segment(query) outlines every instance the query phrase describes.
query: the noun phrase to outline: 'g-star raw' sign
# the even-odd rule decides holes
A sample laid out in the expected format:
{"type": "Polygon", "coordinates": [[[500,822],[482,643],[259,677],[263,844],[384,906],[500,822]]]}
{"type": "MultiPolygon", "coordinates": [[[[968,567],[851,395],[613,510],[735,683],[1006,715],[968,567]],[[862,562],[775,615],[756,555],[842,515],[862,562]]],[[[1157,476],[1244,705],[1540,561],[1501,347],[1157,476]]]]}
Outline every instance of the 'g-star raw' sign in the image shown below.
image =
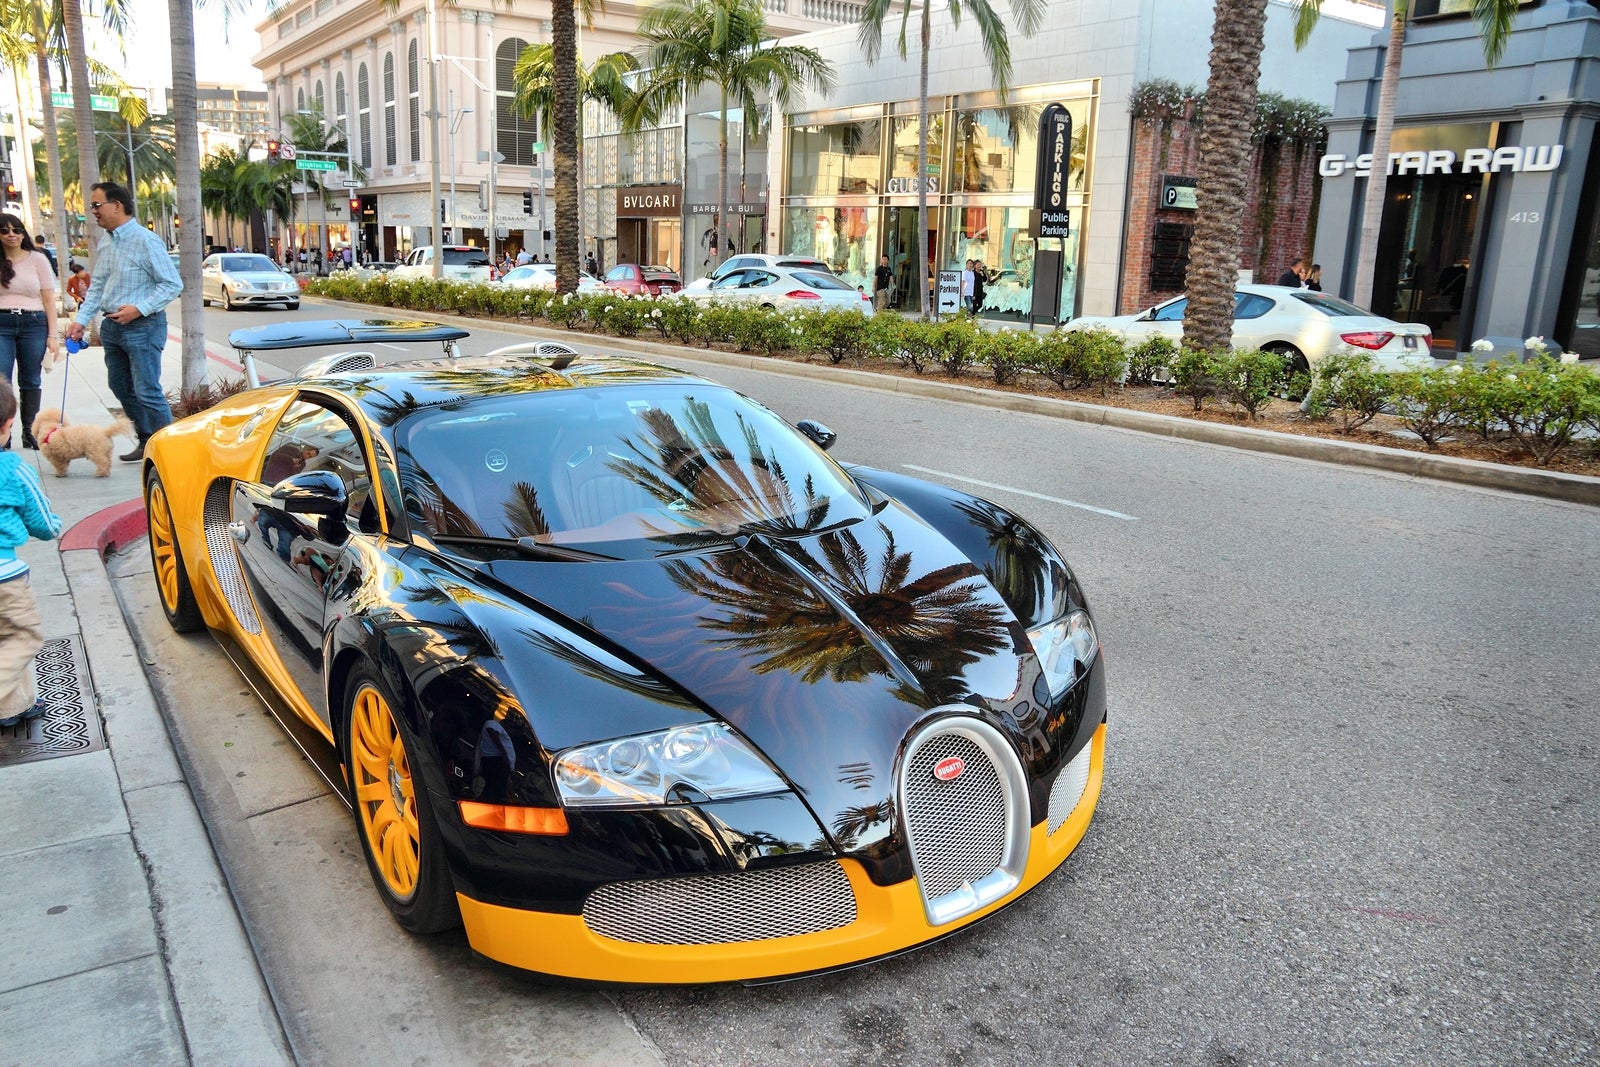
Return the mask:
{"type": "MultiPolygon", "coordinates": [[[[1564,152],[1564,145],[1546,145],[1467,149],[1459,156],[1450,150],[1410,151],[1389,153],[1389,175],[1418,175],[1553,171],[1559,166],[1564,152]]],[[[1370,176],[1372,155],[1366,152],[1353,159],[1342,153],[1332,153],[1322,157],[1319,163],[1319,175],[1332,179],[1348,173],[1361,177],[1370,176]]]]}
{"type": "Polygon", "coordinates": [[[1070,219],[1067,203],[1068,176],[1071,164],[1072,123],[1071,114],[1059,103],[1051,103],[1043,109],[1038,130],[1034,209],[1039,212],[1039,225],[1036,237],[1066,238],[1070,236],[1070,219]]]}

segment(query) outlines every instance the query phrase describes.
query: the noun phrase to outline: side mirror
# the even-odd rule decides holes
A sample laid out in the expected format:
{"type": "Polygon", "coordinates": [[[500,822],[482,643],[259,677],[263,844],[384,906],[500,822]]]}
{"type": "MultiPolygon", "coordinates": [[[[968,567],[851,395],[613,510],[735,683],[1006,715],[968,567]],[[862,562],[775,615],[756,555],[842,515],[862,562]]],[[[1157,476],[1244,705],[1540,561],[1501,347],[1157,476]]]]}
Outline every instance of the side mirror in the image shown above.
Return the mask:
{"type": "Polygon", "coordinates": [[[276,484],[270,494],[272,500],[286,512],[322,516],[343,516],[347,506],[347,495],[343,481],[334,473],[327,471],[308,471],[293,475],[276,484]]]}
{"type": "Polygon", "coordinates": [[[796,427],[800,432],[825,452],[832,447],[837,438],[836,434],[823,424],[815,420],[807,419],[799,422],[796,427]]]}

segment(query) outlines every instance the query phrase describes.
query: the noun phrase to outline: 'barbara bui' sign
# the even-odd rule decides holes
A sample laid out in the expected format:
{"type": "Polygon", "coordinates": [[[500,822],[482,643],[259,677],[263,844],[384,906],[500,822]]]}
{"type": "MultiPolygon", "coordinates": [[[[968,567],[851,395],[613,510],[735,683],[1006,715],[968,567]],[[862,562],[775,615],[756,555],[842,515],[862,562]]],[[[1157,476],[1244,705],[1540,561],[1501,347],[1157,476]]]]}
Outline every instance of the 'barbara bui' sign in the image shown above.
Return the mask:
{"type": "Polygon", "coordinates": [[[1070,214],[1067,207],[1067,192],[1071,161],[1072,119],[1066,108],[1059,103],[1051,103],[1044,108],[1041,115],[1038,135],[1034,207],[1040,214],[1036,237],[1066,238],[1070,235],[1070,214]]]}

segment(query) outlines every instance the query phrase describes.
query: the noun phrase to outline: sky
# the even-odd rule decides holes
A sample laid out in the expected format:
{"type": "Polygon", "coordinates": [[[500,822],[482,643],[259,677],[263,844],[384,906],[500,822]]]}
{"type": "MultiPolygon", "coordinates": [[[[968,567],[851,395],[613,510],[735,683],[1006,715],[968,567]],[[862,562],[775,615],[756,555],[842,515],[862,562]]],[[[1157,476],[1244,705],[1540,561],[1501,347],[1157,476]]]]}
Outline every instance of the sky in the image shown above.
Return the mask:
{"type": "MultiPolygon", "coordinates": [[[[171,48],[167,0],[130,0],[130,33],[123,55],[99,32],[99,23],[90,3],[84,3],[84,22],[90,53],[120,72],[131,86],[164,89],[171,84],[171,48]]],[[[195,21],[197,81],[263,87],[258,74],[249,63],[259,48],[255,26],[266,16],[266,0],[235,0],[234,7],[242,10],[231,15],[225,34],[219,0],[196,5],[195,21]]],[[[164,102],[164,91],[155,96],[164,102]]]]}

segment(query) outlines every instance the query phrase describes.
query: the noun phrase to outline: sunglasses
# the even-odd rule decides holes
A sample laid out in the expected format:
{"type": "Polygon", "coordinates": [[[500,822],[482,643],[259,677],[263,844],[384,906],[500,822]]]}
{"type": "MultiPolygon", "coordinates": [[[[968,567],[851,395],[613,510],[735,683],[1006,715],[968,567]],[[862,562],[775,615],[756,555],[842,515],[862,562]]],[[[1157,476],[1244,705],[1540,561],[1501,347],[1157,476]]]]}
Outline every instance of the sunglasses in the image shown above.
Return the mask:
{"type": "Polygon", "coordinates": [[[91,202],[88,206],[89,210],[96,211],[105,206],[107,202],[91,202]]]}
{"type": "Polygon", "coordinates": [[[0,226],[0,235],[14,235],[25,236],[27,232],[23,229],[9,226],[0,226]]]}

